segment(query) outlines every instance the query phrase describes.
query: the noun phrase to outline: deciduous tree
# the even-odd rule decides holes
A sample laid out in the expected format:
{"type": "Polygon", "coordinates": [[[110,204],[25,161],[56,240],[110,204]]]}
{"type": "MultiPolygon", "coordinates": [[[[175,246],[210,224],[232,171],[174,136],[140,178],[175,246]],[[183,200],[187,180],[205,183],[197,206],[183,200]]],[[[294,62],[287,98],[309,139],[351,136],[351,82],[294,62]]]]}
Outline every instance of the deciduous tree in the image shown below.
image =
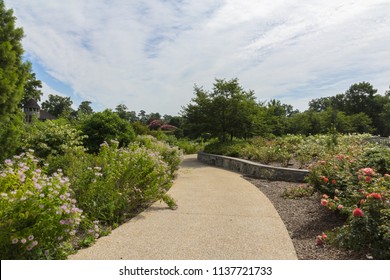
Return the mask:
{"type": "Polygon", "coordinates": [[[206,91],[202,88],[195,86],[194,89],[195,96],[190,104],[183,108],[182,114],[188,126],[186,128],[191,136],[199,136],[203,133],[209,133],[217,137],[222,141],[226,141],[228,136],[232,139],[235,137],[243,137],[248,136],[252,133],[253,127],[253,116],[256,112],[257,105],[253,91],[244,91],[239,84],[238,79],[235,78],[228,81],[221,79],[217,79],[211,92],[206,91]]]}
{"type": "Polygon", "coordinates": [[[57,95],[52,95],[50,94],[47,100],[42,103],[42,108],[57,118],[62,117],[68,118],[72,113],[74,111],[71,107],[73,103],[70,97],[65,97],[57,95]]]}

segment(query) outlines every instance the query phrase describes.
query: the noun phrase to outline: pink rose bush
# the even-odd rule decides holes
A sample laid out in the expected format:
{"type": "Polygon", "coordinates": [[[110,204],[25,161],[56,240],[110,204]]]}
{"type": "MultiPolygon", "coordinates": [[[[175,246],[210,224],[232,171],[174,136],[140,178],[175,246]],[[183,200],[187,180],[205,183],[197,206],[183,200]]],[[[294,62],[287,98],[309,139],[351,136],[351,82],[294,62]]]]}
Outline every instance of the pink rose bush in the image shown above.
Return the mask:
{"type": "Polygon", "coordinates": [[[327,237],[328,236],[324,233],[321,233],[323,234],[317,236],[316,239],[316,244],[317,246],[321,246],[324,245],[325,241],[327,237]]]}
{"type": "MultiPolygon", "coordinates": [[[[377,154],[375,159],[382,164],[380,166],[382,171],[378,172],[375,167],[363,166],[369,162],[375,162],[369,158],[364,158],[372,151],[366,152],[363,149],[359,152],[355,152],[351,154],[343,154],[327,157],[319,161],[311,166],[309,175],[307,179],[310,185],[323,195],[320,200],[320,204],[329,210],[334,211],[339,215],[346,216],[346,221],[344,225],[327,233],[327,242],[337,246],[364,252],[368,252],[378,259],[386,259],[390,258],[390,177],[387,172],[383,172],[383,165],[377,154]]],[[[326,240],[320,236],[316,236],[316,245],[322,245],[326,240]]]]}

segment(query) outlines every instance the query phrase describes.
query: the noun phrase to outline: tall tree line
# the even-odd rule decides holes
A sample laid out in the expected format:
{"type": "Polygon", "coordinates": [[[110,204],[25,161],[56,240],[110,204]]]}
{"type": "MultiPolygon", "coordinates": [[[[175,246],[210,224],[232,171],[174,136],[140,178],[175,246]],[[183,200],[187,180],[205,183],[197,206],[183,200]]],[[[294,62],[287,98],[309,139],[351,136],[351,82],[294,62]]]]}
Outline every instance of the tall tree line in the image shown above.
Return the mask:
{"type": "Polygon", "coordinates": [[[344,93],[329,97],[314,99],[309,102],[309,109],[303,112],[295,111],[292,106],[273,99],[268,102],[257,102],[253,91],[244,91],[240,85],[237,79],[227,80],[216,79],[212,90],[208,91],[195,85],[194,90],[194,97],[188,105],[183,107],[182,113],[185,135],[194,138],[207,134],[218,138],[223,142],[234,137],[243,138],[258,135],[267,137],[280,136],[286,134],[305,134],[303,135],[326,133],[334,129],[341,133],[372,133],[384,136],[390,136],[390,90],[383,95],[377,94],[377,90],[368,82],[355,83],[344,93]]]}

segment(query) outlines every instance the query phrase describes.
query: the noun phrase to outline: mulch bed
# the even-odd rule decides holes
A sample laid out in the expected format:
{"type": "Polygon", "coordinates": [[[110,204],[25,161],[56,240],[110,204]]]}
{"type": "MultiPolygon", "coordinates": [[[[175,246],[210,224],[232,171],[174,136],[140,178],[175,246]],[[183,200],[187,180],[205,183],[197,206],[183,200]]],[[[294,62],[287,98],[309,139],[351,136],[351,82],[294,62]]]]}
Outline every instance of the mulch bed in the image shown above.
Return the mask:
{"type": "Polygon", "coordinates": [[[278,212],[285,225],[293,242],[299,260],[347,260],[368,259],[364,256],[360,255],[355,252],[338,249],[326,244],[321,246],[316,245],[316,236],[321,234],[343,224],[344,220],[333,212],[320,205],[320,196],[316,193],[309,197],[292,199],[282,197],[284,190],[292,186],[297,186],[302,184],[277,181],[270,181],[259,179],[255,179],[248,177],[243,177],[253,184],[269,198],[278,212]]]}

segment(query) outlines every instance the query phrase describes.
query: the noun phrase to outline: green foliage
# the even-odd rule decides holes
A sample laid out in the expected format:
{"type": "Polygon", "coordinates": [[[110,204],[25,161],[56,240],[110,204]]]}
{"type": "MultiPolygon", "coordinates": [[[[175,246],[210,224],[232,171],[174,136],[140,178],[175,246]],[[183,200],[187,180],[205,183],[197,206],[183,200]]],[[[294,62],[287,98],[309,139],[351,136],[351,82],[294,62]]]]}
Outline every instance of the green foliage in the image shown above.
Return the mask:
{"type": "Polygon", "coordinates": [[[390,220],[389,222],[390,207],[388,203],[390,196],[390,175],[384,176],[378,175],[370,168],[364,168],[359,171],[357,176],[358,180],[357,187],[352,186],[352,184],[348,185],[344,192],[340,192],[338,197],[326,199],[328,208],[335,211],[337,210],[348,217],[347,222],[341,227],[336,229],[328,235],[330,237],[329,242],[335,245],[369,254],[378,259],[388,259],[390,256],[390,220]]]}
{"type": "Polygon", "coordinates": [[[42,86],[42,82],[41,81],[36,79],[36,74],[32,72],[32,66],[30,62],[26,62],[26,66],[28,70],[28,72],[25,85],[24,86],[24,94],[21,103],[22,106],[31,99],[33,99],[36,101],[40,101],[41,99],[42,94],[43,94],[41,90],[42,86]]]}
{"type": "Polygon", "coordinates": [[[148,134],[149,130],[147,126],[147,125],[144,124],[138,121],[137,121],[133,123],[132,124],[133,128],[136,134],[139,135],[144,135],[148,134]]]}
{"type": "Polygon", "coordinates": [[[6,116],[2,117],[0,115],[0,160],[4,160],[14,155],[20,146],[20,138],[22,134],[23,122],[22,120],[23,116],[21,111],[16,111],[15,113],[11,113],[6,116]]]}
{"type": "Polygon", "coordinates": [[[36,121],[31,124],[25,124],[26,130],[22,142],[25,149],[34,149],[36,155],[43,159],[51,155],[61,155],[65,153],[68,148],[82,146],[82,141],[85,137],[81,136],[81,132],[72,126],[64,120],[48,120],[44,122],[36,121]]]}
{"type": "Polygon", "coordinates": [[[173,143],[176,146],[181,150],[182,150],[184,154],[194,154],[204,150],[205,144],[200,140],[196,141],[190,140],[186,138],[181,138],[179,139],[173,143]]]}
{"type": "Polygon", "coordinates": [[[137,121],[138,119],[135,112],[133,111],[128,111],[127,105],[121,104],[115,108],[115,111],[121,119],[132,122],[132,123],[137,121]]]}
{"type": "Polygon", "coordinates": [[[14,153],[18,145],[23,116],[20,111],[19,106],[23,97],[24,91],[24,86],[28,77],[29,69],[29,63],[23,63],[23,50],[21,42],[23,37],[23,32],[22,28],[16,28],[15,23],[16,19],[13,15],[13,10],[7,10],[3,1],[0,1],[0,79],[0,160],[3,160],[14,153]]]}
{"type": "Polygon", "coordinates": [[[105,225],[112,226],[119,223],[132,216],[141,208],[156,200],[162,199],[171,207],[175,206],[174,201],[166,193],[172,184],[174,173],[180,162],[180,154],[177,150],[147,137],[138,140],[146,145],[136,142],[126,148],[119,148],[119,143],[113,140],[110,144],[104,143],[97,155],[86,154],[83,150],[77,148],[71,149],[64,155],[60,157],[51,158],[49,166],[62,166],[65,173],[69,178],[80,206],[89,220],[99,220],[105,225]]]}
{"type": "MultiPolygon", "coordinates": [[[[302,113],[306,117],[316,117],[324,120],[325,112],[330,111],[337,111],[337,122],[334,118],[332,123],[337,124],[337,131],[344,133],[352,132],[363,133],[373,133],[385,136],[389,136],[389,124],[388,110],[386,110],[390,105],[390,96],[386,94],[383,96],[377,94],[377,90],[368,82],[354,83],[345,93],[330,97],[323,97],[318,99],[314,99],[309,102],[309,111],[302,113]]],[[[292,122],[291,125],[295,126],[294,131],[299,128],[299,124],[292,122]]],[[[308,131],[304,134],[313,133],[313,131],[308,131]]],[[[290,133],[294,133],[291,129],[290,133]]]]}
{"type": "Polygon", "coordinates": [[[61,97],[63,96],[49,94],[48,100],[44,101],[42,104],[42,108],[55,117],[58,118],[60,117],[69,118],[74,111],[71,106],[72,106],[73,102],[71,101],[70,97],[61,97]]]}
{"type": "Polygon", "coordinates": [[[164,142],[159,141],[155,138],[151,136],[137,136],[136,141],[140,147],[145,147],[150,150],[155,151],[161,156],[163,161],[167,163],[170,171],[169,173],[172,177],[177,169],[178,169],[180,164],[182,160],[182,152],[176,147],[172,147],[168,144],[164,142]]]}
{"type": "Polygon", "coordinates": [[[381,146],[376,146],[365,150],[362,161],[362,166],[369,166],[376,170],[378,172],[383,175],[387,173],[388,174],[390,174],[390,148],[381,146]]]}
{"type": "Polygon", "coordinates": [[[95,153],[99,151],[99,145],[106,141],[109,142],[112,140],[118,140],[120,147],[128,145],[135,138],[135,134],[133,128],[130,123],[122,119],[115,113],[110,110],[106,110],[102,112],[98,112],[83,120],[81,124],[81,129],[83,134],[87,136],[84,140],[84,144],[88,151],[95,153]]]}
{"type": "Polygon", "coordinates": [[[386,174],[382,175],[370,166],[368,168],[367,164],[372,164],[376,167],[383,167],[384,158],[379,155],[382,153],[388,155],[385,147],[380,148],[361,141],[360,145],[349,143],[348,148],[344,153],[340,153],[335,156],[328,156],[311,166],[308,181],[317,191],[324,194],[320,204],[334,211],[340,212],[343,215],[347,216],[347,220],[343,227],[337,228],[328,234],[329,242],[338,246],[371,254],[376,258],[383,259],[390,258],[390,230],[388,217],[390,212],[390,206],[388,202],[390,195],[390,175],[386,174]]]}
{"type": "Polygon", "coordinates": [[[308,185],[302,185],[298,186],[293,186],[284,190],[282,197],[292,199],[303,198],[312,196],[314,193],[314,188],[308,185]]]}
{"type": "Polygon", "coordinates": [[[243,158],[259,162],[264,164],[279,163],[281,166],[288,167],[293,159],[298,163],[300,168],[304,168],[313,162],[327,154],[336,154],[348,150],[350,145],[364,142],[363,138],[370,135],[343,136],[339,135],[336,140],[334,134],[320,135],[306,137],[298,135],[288,135],[272,139],[268,139],[261,137],[255,137],[249,140],[239,140],[222,143],[217,141],[211,142],[205,146],[205,152],[210,153],[243,158]]]}
{"type": "Polygon", "coordinates": [[[245,92],[240,86],[237,79],[233,79],[229,81],[217,79],[212,92],[208,92],[196,86],[194,87],[195,96],[192,100],[192,103],[183,108],[183,115],[186,133],[194,138],[198,137],[203,133],[210,133],[213,137],[217,137],[224,142],[229,135],[231,141],[235,137],[245,137],[250,135],[253,130],[253,121],[257,106],[254,95],[252,91],[245,92]]]}
{"type": "Polygon", "coordinates": [[[90,115],[94,113],[92,107],[90,106],[91,102],[89,101],[82,101],[79,106],[77,110],[77,114],[86,116],[90,115]]]}
{"type": "Polygon", "coordinates": [[[65,259],[71,247],[70,243],[76,232],[77,227],[81,220],[81,210],[76,207],[76,201],[70,188],[69,181],[60,171],[48,177],[46,173],[38,168],[37,161],[30,153],[24,153],[19,156],[15,156],[13,160],[5,160],[4,170],[0,171],[0,255],[1,259],[65,259]]]}
{"type": "Polygon", "coordinates": [[[247,144],[245,141],[236,140],[234,141],[221,142],[217,141],[210,141],[210,143],[206,145],[204,151],[207,153],[215,154],[234,157],[239,157],[241,153],[241,152],[247,144]]]}

